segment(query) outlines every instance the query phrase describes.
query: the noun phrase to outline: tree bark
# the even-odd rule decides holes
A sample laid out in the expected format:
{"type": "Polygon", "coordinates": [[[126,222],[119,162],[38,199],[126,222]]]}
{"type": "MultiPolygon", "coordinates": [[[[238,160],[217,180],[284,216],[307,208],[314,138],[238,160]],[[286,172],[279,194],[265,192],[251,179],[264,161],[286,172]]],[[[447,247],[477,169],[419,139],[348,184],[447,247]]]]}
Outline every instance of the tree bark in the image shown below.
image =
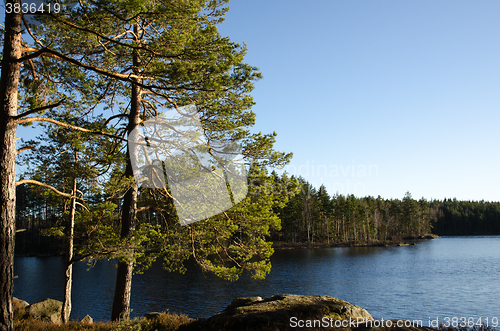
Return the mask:
{"type": "Polygon", "coordinates": [[[74,196],[71,200],[71,206],[69,220],[68,224],[67,247],[67,254],[65,276],[65,287],[62,310],[61,313],[62,323],[68,323],[72,307],[72,303],[71,296],[72,292],[73,258],[73,250],[74,228],[74,224],[76,204],[77,182],[76,176],[73,180],[73,186],[72,195],[74,196]]]}
{"type": "MultiPolygon", "coordinates": [[[[5,13],[5,23],[4,44],[0,84],[0,221],[1,225],[0,232],[0,331],[13,330],[13,309],[12,305],[13,287],[13,270],[15,235],[15,168],[16,146],[16,133],[17,125],[14,118],[17,114],[17,102],[20,64],[16,62],[21,56],[21,14],[12,13],[5,13]]],[[[21,3],[21,0],[14,1],[10,0],[7,4],[21,3]]]]}
{"type": "MultiPolygon", "coordinates": [[[[120,261],[118,265],[117,276],[111,320],[115,321],[120,320],[128,320],[130,315],[130,304],[133,264],[133,251],[128,252],[128,261],[120,261]]],[[[125,194],[122,206],[121,229],[121,239],[132,237],[135,230],[137,209],[138,187],[137,183],[135,183],[125,194]]],[[[140,104],[141,90],[138,78],[133,79],[131,98],[131,108],[129,116],[128,132],[129,136],[133,130],[140,125],[141,121],[140,114],[140,104]]],[[[127,162],[125,176],[128,178],[133,176],[133,169],[131,163],[130,155],[136,154],[131,149],[131,145],[128,143],[127,154],[127,162]]],[[[138,71],[140,63],[139,57],[136,50],[133,57],[134,71],[138,71]]],[[[137,24],[134,29],[137,30],[137,24]]]]}

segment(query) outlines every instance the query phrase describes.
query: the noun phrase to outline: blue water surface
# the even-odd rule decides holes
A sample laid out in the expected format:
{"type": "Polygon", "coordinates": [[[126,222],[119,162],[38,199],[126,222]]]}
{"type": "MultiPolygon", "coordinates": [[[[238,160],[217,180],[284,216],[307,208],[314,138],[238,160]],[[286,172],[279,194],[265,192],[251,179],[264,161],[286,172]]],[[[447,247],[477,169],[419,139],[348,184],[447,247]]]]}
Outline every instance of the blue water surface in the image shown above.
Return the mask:
{"type": "MultiPolygon", "coordinates": [[[[224,309],[234,298],[246,296],[259,296],[266,297],[278,294],[327,295],[345,300],[365,308],[376,318],[392,318],[418,319],[427,324],[429,319],[455,317],[500,319],[500,236],[446,237],[440,239],[419,241],[417,245],[401,247],[367,247],[277,250],[272,258],[272,271],[265,280],[255,281],[246,275],[236,282],[226,282],[212,275],[204,274],[195,266],[189,267],[186,274],[168,273],[162,269],[161,263],[156,263],[143,274],[134,275],[131,300],[132,316],[141,316],[148,312],[169,310],[195,317],[208,317],[224,309]]],[[[101,261],[91,267],[86,263],[76,263],[74,271],[72,319],[77,319],[89,314],[96,320],[110,320],[116,273],[115,263],[111,261],[101,261]]],[[[62,257],[17,257],[15,261],[15,296],[31,303],[50,298],[62,300],[64,280],[64,263],[62,257]]]]}

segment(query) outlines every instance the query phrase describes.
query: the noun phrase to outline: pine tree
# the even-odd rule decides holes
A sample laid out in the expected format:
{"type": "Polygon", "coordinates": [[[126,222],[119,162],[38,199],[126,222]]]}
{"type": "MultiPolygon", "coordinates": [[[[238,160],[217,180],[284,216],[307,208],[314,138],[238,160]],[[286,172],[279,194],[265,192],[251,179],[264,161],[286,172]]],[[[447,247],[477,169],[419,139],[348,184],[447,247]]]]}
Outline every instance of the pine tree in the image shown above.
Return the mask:
{"type": "Polygon", "coordinates": [[[324,185],[322,184],[317,192],[317,198],[319,205],[319,211],[322,229],[323,242],[326,238],[328,245],[330,241],[330,220],[332,216],[333,212],[333,207],[331,203],[330,197],[328,194],[324,185]]]}
{"type": "MultiPolygon", "coordinates": [[[[225,1],[194,1],[186,2],[170,1],[131,3],[127,1],[87,1],[62,15],[52,16],[34,31],[40,38],[35,40],[41,45],[32,55],[41,55],[45,65],[57,67],[65,82],[84,88],[89,84],[89,80],[81,79],[81,75],[91,78],[98,77],[96,85],[102,93],[97,99],[106,103],[116,113],[108,115],[108,124],[112,122],[118,129],[117,135],[131,133],[142,122],[168,108],[178,109],[187,104],[195,104],[208,142],[224,140],[239,141],[247,162],[258,162],[262,165],[284,165],[291,156],[273,151],[274,135],[251,134],[248,129],[254,122],[254,113],[250,111],[253,102],[249,94],[253,87],[253,82],[261,76],[256,69],[243,62],[245,49],[218,34],[216,26],[223,18],[225,1]],[[112,102],[123,102],[123,106],[117,107],[112,102]],[[103,82],[102,76],[108,77],[108,82],[103,82]]],[[[119,263],[112,319],[127,319],[129,314],[130,293],[134,255],[125,256],[119,263]]],[[[139,197],[139,186],[134,184],[126,191],[121,210],[121,236],[123,241],[133,240],[136,232],[139,197]]],[[[133,172],[130,160],[126,158],[125,177],[132,178],[133,172]]]]}
{"type": "MultiPolygon", "coordinates": [[[[38,141],[25,142],[29,147],[31,153],[22,155],[23,164],[30,164],[31,171],[27,171],[22,176],[28,179],[19,180],[15,185],[21,185],[27,183],[45,188],[59,204],[64,206],[59,217],[66,220],[45,232],[46,235],[65,236],[66,242],[66,257],[65,280],[62,311],[61,315],[63,323],[68,323],[71,310],[72,271],[74,263],[81,259],[74,259],[74,232],[77,204],[88,211],[91,207],[87,202],[100,193],[99,185],[96,185],[108,166],[107,151],[110,147],[109,141],[101,136],[94,136],[67,128],[51,125],[44,125],[45,130],[38,141]]],[[[58,116],[58,120],[73,123],[82,127],[88,126],[78,106],[74,106],[69,110],[62,110],[58,116]]]]}
{"type": "MultiPolygon", "coordinates": [[[[16,133],[17,125],[15,119],[17,115],[17,95],[20,71],[20,63],[16,61],[21,57],[21,24],[22,14],[13,12],[5,15],[2,62],[0,85],[0,330],[13,330],[13,310],[12,306],[13,282],[14,245],[15,231],[15,167],[16,145],[16,133]]],[[[21,4],[21,0],[12,1],[8,0],[5,5],[21,4]]]]}
{"type": "Polygon", "coordinates": [[[31,115],[46,112],[62,104],[64,99],[52,103],[54,97],[58,97],[57,93],[37,93],[42,90],[36,86],[45,81],[45,86],[53,84],[55,79],[43,80],[38,79],[39,72],[33,61],[44,55],[49,55],[63,61],[78,62],[62,54],[50,53],[51,49],[47,48],[33,35],[29,26],[24,26],[37,46],[41,46],[41,50],[30,46],[28,41],[22,39],[23,25],[23,12],[14,8],[21,8],[21,0],[7,0],[6,7],[3,40],[2,68],[0,83],[0,165],[0,220],[1,224],[0,237],[0,285],[1,289],[0,302],[0,330],[11,330],[13,326],[12,295],[13,291],[13,272],[15,213],[15,156],[24,149],[16,150],[16,132],[18,124],[28,124],[34,121],[51,121],[67,127],[78,128],[70,124],[58,122],[54,119],[31,115]],[[24,62],[29,65],[23,67],[24,72],[30,71],[29,78],[25,76],[22,80],[23,86],[30,90],[30,95],[19,98],[22,104],[18,105],[19,85],[21,73],[21,66],[24,62]],[[23,107],[24,111],[18,115],[19,106],[23,107]]]}

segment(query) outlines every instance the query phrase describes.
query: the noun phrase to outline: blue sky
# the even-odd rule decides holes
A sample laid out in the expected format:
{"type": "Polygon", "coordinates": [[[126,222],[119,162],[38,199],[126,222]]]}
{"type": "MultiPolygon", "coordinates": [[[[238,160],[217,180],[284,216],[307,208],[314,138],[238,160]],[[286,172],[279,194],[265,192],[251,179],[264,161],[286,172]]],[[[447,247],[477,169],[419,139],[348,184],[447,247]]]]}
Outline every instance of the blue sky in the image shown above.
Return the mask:
{"type": "Polygon", "coordinates": [[[259,68],[264,75],[252,94],[256,102],[257,131],[278,133],[276,149],[294,153],[294,157],[287,169],[290,174],[301,175],[317,187],[324,183],[329,193],[381,196],[385,198],[402,198],[407,190],[416,198],[424,198],[500,201],[499,145],[500,101],[500,1],[342,1],[328,0],[296,1],[232,0],[225,21],[219,28],[221,34],[248,46],[246,62],[259,68]]]}
{"type": "MultiPolygon", "coordinates": [[[[253,93],[257,122],[253,130],[267,133],[278,132],[276,149],[294,153],[294,158],[286,170],[291,174],[301,175],[316,187],[324,183],[329,193],[381,196],[385,198],[402,198],[407,190],[416,198],[424,198],[500,201],[499,143],[500,104],[500,1],[425,0],[415,1],[377,0],[312,0],[308,2],[293,0],[231,0],[225,22],[218,27],[221,34],[248,46],[246,62],[260,68],[264,78],[257,82],[253,93]]],[[[20,128],[18,136],[28,136],[34,129],[20,128]]]]}

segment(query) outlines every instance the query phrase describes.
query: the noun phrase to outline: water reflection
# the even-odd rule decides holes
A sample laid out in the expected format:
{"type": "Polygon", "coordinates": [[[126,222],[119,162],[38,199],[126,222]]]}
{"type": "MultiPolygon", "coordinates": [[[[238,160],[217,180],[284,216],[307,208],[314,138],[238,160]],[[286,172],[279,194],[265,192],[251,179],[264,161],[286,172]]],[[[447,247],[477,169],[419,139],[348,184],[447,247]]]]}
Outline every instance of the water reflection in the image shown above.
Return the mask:
{"type": "MultiPolygon", "coordinates": [[[[193,317],[207,317],[221,310],[237,297],[246,296],[269,296],[281,293],[313,295],[318,294],[340,298],[368,309],[375,317],[382,318],[434,319],[439,316],[498,317],[497,300],[500,295],[500,289],[497,285],[497,276],[500,269],[500,236],[485,237],[461,237],[424,241],[415,246],[399,247],[371,247],[277,250],[272,259],[273,270],[265,280],[255,281],[245,274],[238,282],[229,283],[208,274],[203,274],[195,265],[189,264],[187,274],[168,273],[162,269],[161,263],[156,263],[143,275],[134,275],[132,293],[132,316],[140,316],[148,312],[169,310],[188,314],[193,317]]],[[[110,317],[116,273],[114,263],[102,260],[87,272],[88,264],[76,263],[74,271],[74,307],[71,318],[82,317],[88,313],[96,320],[106,320],[110,317]]],[[[63,259],[59,257],[41,258],[24,257],[15,259],[15,274],[19,276],[15,281],[15,296],[32,303],[48,297],[61,300],[63,291],[63,259]]]]}

